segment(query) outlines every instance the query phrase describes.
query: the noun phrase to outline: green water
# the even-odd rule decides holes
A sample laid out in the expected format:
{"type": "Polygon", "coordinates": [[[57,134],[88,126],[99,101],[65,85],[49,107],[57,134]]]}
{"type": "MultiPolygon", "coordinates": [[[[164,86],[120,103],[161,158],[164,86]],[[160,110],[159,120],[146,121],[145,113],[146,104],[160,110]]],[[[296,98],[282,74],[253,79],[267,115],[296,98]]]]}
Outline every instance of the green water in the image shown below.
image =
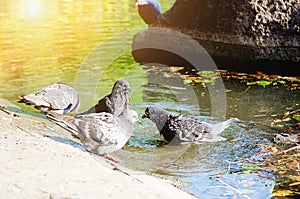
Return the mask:
{"type": "MultiPolygon", "coordinates": [[[[259,145],[269,141],[273,132],[266,128],[272,119],[271,115],[285,112],[287,108],[294,104],[299,103],[300,95],[298,91],[291,92],[284,88],[272,87],[267,88],[255,87],[247,89],[247,85],[224,80],[225,87],[228,91],[221,104],[225,103],[225,107],[218,107],[226,114],[212,119],[212,103],[208,89],[200,84],[193,85],[185,84],[182,78],[167,68],[156,66],[141,66],[133,60],[130,50],[133,35],[138,31],[147,27],[138,15],[134,0],[92,0],[88,1],[82,0],[49,0],[45,1],[31,0],[1,0],[0,5],[0,68],[0,97],[17,103],[19,95],[30,93],[36,91],[42,87],[58,81],[67,83],[74,87],[78,90],[81,100],[81,111],[85,110],[92,105],[100,98],[109,93],[114,82],[119,79],[127,79],[132,87],[131,98],[131,107],[141,116],[147,106],[156,103],[175,113],[188,113],[196,116],[208,122],[220,121],[226,118],[235,117],[241,118],[241,123],[228,129],[223,133],[224,137],[231,139],[240,138],[234,142],[204,143],[187,145],[158,147],[162,140],[154,124],[148,120],[136,125],[135,135],[129,142],[125,149],[114,154],[121,159],[126,166],[136,169],[153,172],[180,179],[186,183],[186,190],[201,198],[234,198],[236,193],[231,193],[213,177],[220,174],[226,174],[229,167],[238,169],[242,163],[250,161],[260,149],[259,145]]],[[[250,182],[254,182],[265,189],[261,191],[256,187],[248,186],[249,190],[255,190],[254,198],[268,198],[271,187],[263,179],[268,175],[264,173],[260,175],[243,177],[250,182]]],[[[174,2],[174,0],[161,1],[163,10],[167,10],[174,2]]],[[[28,106],[18,104],[26,110],[36,111],[28,106]]],[[[233,177],[224,175],[225,181],[233,177]]],[[[235,182],[242,181],[243,175],[239,178],[235,182]]],[[[270,174],[271,179],[277,179],[274,175],[270,174]]]]}
{"type": "MultiPolygon", "coordinates": [[[[75,86],[79,77],[82,84],[93,82],[100,85],[96,93],[93,89],[88,95],[93,95],[93,100],[96,101],[97,95],[104,95],[113,82],[131,71],[136,76],[145,74],[137,63],[132,60],[130,49],[129,50],[118,53],[118,48],[126,45],[130,47],[131,38],[129,36],[142,29],[147,27],[139,16],[135,5],[135,1],[96,0],[86,1],[81,0],[77,1],[64,1],[58,0],[46,1],[32,0],[28,1],[24,0],[17,0],[13,1],[5,0],[0,2],[0,31],[0,65],[1,69],[0,74],[0,97],[15,101],[19,95],[29,93],[54,82],[61,81],[75,86]],[[97,51],[97,46],[104,44],[106,52],[114,50],[120,58],[117,61],[108,54],[101,58],[106,61],[113,61],[103,68],[87,67],[83,64],[90,54],[97,51]],[[128,39],[121,41],[110,41],[108,45],[104,43],[108,40],[121,34],[121,38],[127,35],[128,39]],[[93,79],[89,78],[82,79],[84,72],[80,73],[80,68],[93,75],[93,79]]],[[[173,0],[162,1],[162,7],[164,11],[172,5],[173,0]]],[[[89,63],[97,65],[99,60],[91,57],[89,63]]],[[[83,99],[82,110],[88,106],[83,99]]],[[[130,83],[137,82],[134,78],[130,83]]]]}

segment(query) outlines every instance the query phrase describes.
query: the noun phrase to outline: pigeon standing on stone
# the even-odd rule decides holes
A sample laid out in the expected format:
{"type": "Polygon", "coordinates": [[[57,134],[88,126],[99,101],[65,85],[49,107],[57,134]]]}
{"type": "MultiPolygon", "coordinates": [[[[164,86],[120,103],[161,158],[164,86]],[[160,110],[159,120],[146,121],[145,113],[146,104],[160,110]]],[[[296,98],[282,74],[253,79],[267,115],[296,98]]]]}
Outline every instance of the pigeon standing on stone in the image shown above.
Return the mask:
{"type": "Polygon", "coordinates": [[[222,132],[222,131],[234,123],[239,120],[236,118],[232,118],[223,122],[215,124],[209,124],[201,121],[197,118],[191,116],[183,115],[175,116],[156,105],[148,107],[145,111],[145,113],[141,118],[147,118],[151,120],[151,121],[155,123],[157,128],[163,136],[166,141],[174,143],[188,142],[199,141],[205,141],[209,142],[222,141],[226,139],[218,135],[222,132]]]}
{"type": "Polygon", "coordinates": [[[67,112],[71,112],[76,113],[80,106],[80,101],[77,93],[74,88],[64,83],[55,83],[44,88],[33,94],[29,94],[20,96],[20,102],[24,103],[28,105],[35,105],[33,106],[41,111],[41,112],[46,113],[50,111],[53,111],[62,114],[66,114],[67,112]]]}
{"type": "Polygon", "coordinates": [[[129,83],[125,80],[120,80],[115,83],[111,93],[102,99],[94,106],[86,112],[73,117],[50,112],[47,114],[47,118],[51,121],[70,131],[75,136],[79,138],[81,142],[87,149],[100,155],[106,155],[115,151],[123,147],[131,136],[134,130],[134,123],[139,120],[136,112],[129,109],[129,94],[130,88],[129,83]]]}
{"type": "Polygon", "coordinates": [[[134,123],[139,120],[136,111],[132,110],[125,110],[123,114],[119,116],[114,115],[110,113],[103,112],[99,113],[93,113],[75,116],[75,117],[58,114],[54,112],[49,112],[46,117],[51,121],[70,131],[73,135],[79,138],[81,142],[88,150],[96,153],[100,155],[105,155],[111,153],[120,149],[125,145],[130,137],[133,133],[134,129],[134,123]]]}
{"type": "Polygon", "coordinates": [[[124,110],[128,109],[129,103],[129,93],[131,89],[127,80],[119,80],[115,82],[115,83],[110,94],[99,100],[97,104],[92,107],[87,111],[81,114],[95,113],[106,112],[110,113],[114,115],[119,116],[123,113],[124,110]]]}
{"type": "Polygon", "coordinates": [[[136,6],[138,6],[138,10],[139,14],[146,24],[150,25],[157,21],[160,17],[162,12],[161,7],[158,1],[156,0],[136,0],[136,6]]]}

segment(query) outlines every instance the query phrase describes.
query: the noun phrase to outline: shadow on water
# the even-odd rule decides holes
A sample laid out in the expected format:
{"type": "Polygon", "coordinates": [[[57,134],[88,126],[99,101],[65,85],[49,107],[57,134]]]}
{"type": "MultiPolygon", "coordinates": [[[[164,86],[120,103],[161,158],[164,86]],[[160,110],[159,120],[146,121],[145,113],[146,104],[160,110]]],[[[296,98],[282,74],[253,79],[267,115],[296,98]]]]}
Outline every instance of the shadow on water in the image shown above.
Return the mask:
{"type": "MultiPolygon", "coordinates": [[[[201,198],[270,198],[270,193],[278,174],[267,171],[254,171],[253,167],[259,166],[259,161],[265,158],[262,154],[262,146],[272,143],[273,134],[278,132],[270,127],[270,123],[274,114],[284,113],[291,105],[299,103],[300,95],[299,91],[291,91],[279,86],[262,87],[256,86],[249,86],[230,80],[223,80],[225,87],[227,107],[223,107],[226,111],[226,118],[237,117],[242,121],[236,125],[225,130],[222,134],[228,141],[213,143],[197,143],[172,146],[164,143],[155,126],[151,121],[144,119],[142,124],[136,124],[135,134],[124,149],[113,154],[127,166],[136,169],[153,172],[180,179],[186,183],[186,190],[201,198]]],[[[21,94],[30,93],[56,81],[61,81],[74,85],[82,63],[91,52],[102,42],[114,35],[123,31],[146,28],[146,26],[139,17],[132,1],[116,1],[112,0],[102,1],[61,1],[55,0],[46,5],[38,4],[32,8],[24,1],[20,0],[13,3],[6,0],[0,2],[0,48],[1,52],[0,57],[0,97],[16,102],[21,94]],[[36,9],[35,15],[30,15],[27,9],[36,9]]],[[[95,58],[91,66],[84,69],[84,73],[89,75],[82,82],[80,94],[91,101],[82,100],[81,110],[85,110],[99,99],[108,94],[115,80],[122,78],[128,80],[132,88],[131,97],[131,108],[137,111],[140,117],[148,106],[157,104],[174,113],[179,114],[185,113],[193,115],[207,122],[215,123],[226,119],[222,117],[211,117],[211,100],[206,83],[188,83],[181,77],[187,73],[179,73],[172,67],[166,67],[155,64],[147,66],[141,66],[134,61],[129,51],[121,56],[102,71],[101,76],[97,80],[90,78],[97,75],[100,59],[95,58]],[[90,85],[94,80],[98,86],[90,92],[84,85],[90,85]]],[[[174,0],[162,1],[164,10],[171,6],[174,0]]],[[[21,105],[25,110],[36,111],[32,108],[21,105]]],[[[121,44],[112,42],[112,48],[116,48],[121,44]]]]}

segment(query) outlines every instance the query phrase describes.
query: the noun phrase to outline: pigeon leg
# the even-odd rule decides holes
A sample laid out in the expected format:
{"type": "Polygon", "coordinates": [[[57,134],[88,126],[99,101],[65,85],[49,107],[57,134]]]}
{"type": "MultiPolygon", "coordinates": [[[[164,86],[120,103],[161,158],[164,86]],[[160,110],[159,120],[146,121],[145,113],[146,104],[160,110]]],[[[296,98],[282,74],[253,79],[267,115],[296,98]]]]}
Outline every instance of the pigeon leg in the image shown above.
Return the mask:
{"type": "Polygon", "coordinates": [[[120,163],[120,161],[112,156],[108,154],[106,154],[103,156],[107,159],[112,161],[116,163],[120,163]]]}

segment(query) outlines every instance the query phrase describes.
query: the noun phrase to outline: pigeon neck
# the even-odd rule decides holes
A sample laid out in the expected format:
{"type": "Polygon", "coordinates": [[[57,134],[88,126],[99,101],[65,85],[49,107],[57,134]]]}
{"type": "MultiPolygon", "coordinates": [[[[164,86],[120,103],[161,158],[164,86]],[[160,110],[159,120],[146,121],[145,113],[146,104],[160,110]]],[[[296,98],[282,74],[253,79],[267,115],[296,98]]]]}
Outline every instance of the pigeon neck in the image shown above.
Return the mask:
{"type": "Polygon", "coordinates": [[[125,132],[131,134],[134,130],[134,124],[131,118],[131,116],[128,109],[125,109],[121,115],[120,114],[119,118],[121,121],[123,125],[125,132]]]}
{"type": "Polygon", "coordinates": [[[158,130],[160,131],[165,125],[165,124],[169,117],[169,115],[166,111],[162,111],[161,114],[157,115],[157,117],[153,118],[154,122],[156,125],[158,130]]]}
{"type": "Polygon", "coordinates": [[[127,109],[128,109],[129,100],[128,93],[127,91],[113,91],[111,97],[111,99],[113,107],[113,114],[119,116],[127,109]]]}

